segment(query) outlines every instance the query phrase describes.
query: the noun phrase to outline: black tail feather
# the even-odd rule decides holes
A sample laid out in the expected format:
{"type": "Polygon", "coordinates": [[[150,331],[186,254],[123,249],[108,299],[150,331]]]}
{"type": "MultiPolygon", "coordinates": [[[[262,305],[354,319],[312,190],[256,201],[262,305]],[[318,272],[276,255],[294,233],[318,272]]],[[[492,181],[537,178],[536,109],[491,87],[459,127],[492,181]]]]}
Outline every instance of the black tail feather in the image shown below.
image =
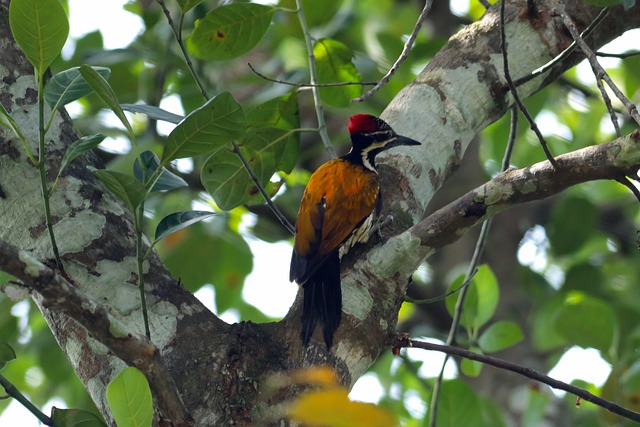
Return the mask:
{"type": "Polygon", "coordinates": [[[341,320],[342,306],[342,298],[340,280],[340,264],[337,251],[334,256],[330,256],[320,268],[313,274],[303,286],[304,294],[302,321],[302,339],[305,346],[308,345],[318,320],[322,321],[325,343],[328,349],[332,346],[333,336],[339,325],[341,320]]]}

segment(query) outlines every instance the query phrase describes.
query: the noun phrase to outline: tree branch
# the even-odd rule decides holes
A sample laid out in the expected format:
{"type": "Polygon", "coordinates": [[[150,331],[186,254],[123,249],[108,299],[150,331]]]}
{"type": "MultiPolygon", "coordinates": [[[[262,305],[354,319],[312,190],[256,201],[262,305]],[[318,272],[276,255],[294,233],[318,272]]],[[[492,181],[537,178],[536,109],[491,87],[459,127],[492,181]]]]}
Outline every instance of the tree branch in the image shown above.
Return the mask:
{"type": "Polygon", "coordinates": [[[552,196],[574,185],[590,181],[605,179],[619,181],[620,177],[634,176],[640,168],[640,131],[636,131],[631,134],[600,145],[592,146],[556,157],[559,167],[555,168],[547,160],[525,168],[507,170],[485,184],[471,191],[425,218],[409,229],[389,239],[386,243],[371,250],[367,258],[367,269],[380,277],[391,277],[398,273],[409,276],[423,259],[438,249],[455,241],[472,227],[511,207],[552,196]]]}
{"type": "Polygon", "coordinates": [[[193,424],[191,418],[182,401],[172,377],[168,371],[157,347],[144,336],[130,333],[111,315],[107,307],[96,303],[62,277],[57,271],[52,270],[29,254],[0,239],[0,269],[22,281],[27,288],[41,295],[44,299],[43,307],[65,314],[79,323],[97,340],[103,344],[119,358],[131,366],[138,368],[147,377],[157,406],[161,415],[178,426],[185,426],[193,424]]]}
{"type": "Polygon", "coordinates": [[[555,170],[547,160],[525,168],[507,170],[482,186],[470,192],[424,219],[407,231],[421,240],[421,245],[435,250],[455,240],[469,228],[487,219],[508,208],[554,195],[574,185],[590,181],[605,179],[618,181],[620,177],[635,175],[640,167],[640,131],[636,131],[631,134],[600,145],[592,146],[556,157],[559,165],[559,169],[555,170]]]}
{"type": "Polygon", "coordinates": [[[640,413],[635,412],[612,402],[594,395],[586,390],[555,379],[532,369],[501,359],[494,357],[476,353],[463,349],[455,347],[420,341],[410,339],[406,334],[398,334],[393,338],[394,354],[398,353],[400,348],[417,348],[434,351],[438,351],[449,355],[453,355],[476,361],[502,369],[510,371],[534,380],[548,385],[553,388],[566,391],[595,404],[611,412],[640,423],[640,413]]]}

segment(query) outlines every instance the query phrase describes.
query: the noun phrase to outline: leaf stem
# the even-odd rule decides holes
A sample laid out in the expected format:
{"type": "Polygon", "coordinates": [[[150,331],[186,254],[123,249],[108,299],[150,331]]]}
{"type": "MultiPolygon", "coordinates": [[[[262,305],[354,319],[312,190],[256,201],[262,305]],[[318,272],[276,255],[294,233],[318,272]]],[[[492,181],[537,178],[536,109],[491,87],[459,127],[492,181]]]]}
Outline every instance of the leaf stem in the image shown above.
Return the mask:
{"type": "Polygon", "coordinates": [[[318,124],[319,134],[327,152],[333,157],[337,157],[337,154],[330,140],[327,130],[326,123],[324,117],[324,108],[320,98],[316,68],[316,59],[313,50],[312,38],[305,17],[301,0],[296,0],[297,12],[298,18],[304,37],[309,60],[310,82],[318,124]]]}
{"type": "Polygon", "coordinates": [[[54,232],[50,206],[50,199],[51,193],[47,187],[46,166],[45,139],[46,131],[44,121],[44,97],[43,88],[44,74],[37,76],[38,82],[38,110],[39,132],[38,168],[40,177],[42,194],[44,206],[46,224],[52,248],[55,261],[60,270],[64,272],[64,267],[61,260],[54,232]]]}
{"type": "Polygon", "coordinates": [[[46,415],[35,406],[8,380],[4,376],[0,375],[0,384],[4,389],[7,394],[12,397],[22,405],[37,418],[41,422],[45,425],[55,427],[56,425],[52,419],[46,415]]]}
{"type": "Polygon", "coordinates": [[[146,256],[142,249],[142,243],[143,233],[142,226],[144,215],[144,199],[139,206],[134,209],[134,225],[136,236],[136,253],[138,286],[140,295],[141,307],[146,337],[151,341],[151,338],[146,302],[146,298],[144,286],[144,273],[143,269],[146,256]]]}
{"type": "Polygon", "coordinates": [[[184,19],[184,14],[181,13],[178,25],[176,26],[164,0],[156,0],[161,7],[180,49],[188,69],[199,89],[204,99],[208,100],[209,98],[205,87],[196,71],[194,66],[184,44],[182,37],[182,30],[184,19]]]}
{"type": "MultiPolygon", "coordinates": [[[[493,217],[482,224],[481,230],[476,245],[473,255],[468,267],[464,282],[456,303],[454,315],[447,339],[446,344],[448,347],[453,343],[460,320],[465,299],[472,279],[476,273],[480,258],[482,254],[493,219],[493,217]]],[[[501,166],[503,171],[508,169],[517,134],[518,122],[518,108],[514,105],[511,109],[511,115],[509,135],[501,166]]],[[[442,364],[440,372],[434,384],[429,414],[429,427],[435,427],[438,403],[443,380],[445,367],[450,355],[447,354],[442,364]]]]}

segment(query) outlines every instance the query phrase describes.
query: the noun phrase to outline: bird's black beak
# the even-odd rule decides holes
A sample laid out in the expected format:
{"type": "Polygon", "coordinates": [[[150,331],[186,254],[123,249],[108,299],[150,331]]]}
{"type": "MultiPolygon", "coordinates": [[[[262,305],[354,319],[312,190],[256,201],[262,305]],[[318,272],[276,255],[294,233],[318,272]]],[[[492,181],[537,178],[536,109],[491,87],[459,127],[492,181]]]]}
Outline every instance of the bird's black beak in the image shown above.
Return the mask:
{"type": "Polygon", "coordinates": [[[391,147],[402,146],[412,146],[421,145],[421,143],[413,139],[404,136],[398,135],[396,139],[390,144],[391,147]]]}

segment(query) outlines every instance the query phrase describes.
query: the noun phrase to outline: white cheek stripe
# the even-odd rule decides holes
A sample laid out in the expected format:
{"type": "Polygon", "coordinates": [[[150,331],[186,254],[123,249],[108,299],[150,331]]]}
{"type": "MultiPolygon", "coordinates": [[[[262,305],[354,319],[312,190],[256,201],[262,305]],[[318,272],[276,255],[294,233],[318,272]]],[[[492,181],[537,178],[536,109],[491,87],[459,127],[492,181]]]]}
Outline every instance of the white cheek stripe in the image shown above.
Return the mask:
{"type": "MultiPolygon", "coordinates": [[[[362,158],[363,165],[369,170],[376,172],[375,168],[373,166],[369,160],[369,153],[374,150],[382,149],[388,144],[394,141],[396,139],[395,137],[388,140],[375,142],[370,145],[363,150],[361,154],[362,158]]],[[[383,133],[382,131],[378,133],[383,133]]]]}

